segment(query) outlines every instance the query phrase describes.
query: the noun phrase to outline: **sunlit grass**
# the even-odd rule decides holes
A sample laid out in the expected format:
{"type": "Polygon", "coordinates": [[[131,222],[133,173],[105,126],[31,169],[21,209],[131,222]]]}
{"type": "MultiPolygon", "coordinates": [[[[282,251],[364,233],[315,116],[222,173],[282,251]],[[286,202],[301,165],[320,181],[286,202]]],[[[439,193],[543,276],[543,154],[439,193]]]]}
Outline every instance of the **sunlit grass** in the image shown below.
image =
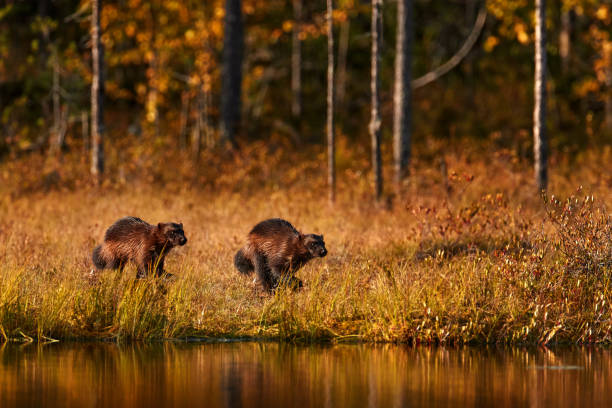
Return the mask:
{"type": "MultiPolygon", "coordinates": [[[[172,178],[157,180],[155,174],[128,185],[109,182],[101,188],[89,186],[69,170],[62,176],[65,182],[45,188],[37,183],[25,163],[6,163],[3,176],[12,171],[0,194],[0,341],[11,339],[19,341],[86,338],[129,340],[196,337],[270,338],[291,341],[359,341],[429,343],[536,343],[559,342],[604,343],[612,342],[611,226],[610,215],[612,175],[600,172],[610,155],[609,149],[585,154],[583,159],[563,164],[554,172],[550,191],[562,198],[546,201],[533,190],[529,164],[503,159],[489,161],[457,154],[447,154],[448,174],[443,176],[427,163],[415,162],[406,195],[372,203],[367,162],[341,152],[355,164],[340,171],[338,202],[333,206],[328,205],[323,168],[310,158],[286,158],[282,153],[267,157],[255,149],[213,168],[205,166],[190,176],[186,166],[172,178]],[[301,231],[323,233],[330,255],[312,261],[297,274],[306,286],[298,293],[282,287],[274,296],[262,293],[251,280],[234,271],[231,259],[256,221],[271,217],[287,218],[301,231]],[[135,267],[129,266],[124,272],[104,271],[96,282],[89,279],[91,249],[102,240],[105,229],[118,217],[136,215],[150,222],[183,221],[189,244],[171,251],[165,269],[176,276],[171,280],[135,279],[135,267]]],[[[130,179],[137,173],[119,173],[130,179]]]]}

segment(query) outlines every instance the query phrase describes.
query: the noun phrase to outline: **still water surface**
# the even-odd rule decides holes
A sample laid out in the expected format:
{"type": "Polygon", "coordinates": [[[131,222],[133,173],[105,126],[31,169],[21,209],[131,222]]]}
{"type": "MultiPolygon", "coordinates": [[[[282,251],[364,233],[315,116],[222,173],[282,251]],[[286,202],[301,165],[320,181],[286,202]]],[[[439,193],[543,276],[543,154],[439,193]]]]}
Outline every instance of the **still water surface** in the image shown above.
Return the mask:
{"type": "Polygon", "coordinates": [[[612,355],[609,350],[576,348],[545,349],[453,348],[348,345],[328,346],[294,346],[271,343],[257,343],[117,345],[113,344],[59,344],[42,345],[0,345],[0,407],[267,407],[606,407],[612,407],[612,355]]]}

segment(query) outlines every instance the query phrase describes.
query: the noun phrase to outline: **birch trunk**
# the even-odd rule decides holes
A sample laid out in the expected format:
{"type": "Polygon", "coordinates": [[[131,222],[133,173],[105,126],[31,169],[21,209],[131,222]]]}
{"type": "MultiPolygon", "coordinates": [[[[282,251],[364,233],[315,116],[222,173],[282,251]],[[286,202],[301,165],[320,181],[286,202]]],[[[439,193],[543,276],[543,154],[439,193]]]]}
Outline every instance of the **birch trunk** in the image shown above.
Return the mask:
{"type": "Polygon", "coordinates": [[[533,127],[534,139],[535,179],[539,191],[546,190],[548,180],[547,167],[548,145],[546,130],[546,41],[545,28],[546,18],[545,14],[546,4],[546,0],[536,0],[535,59],[534,98],[534,123],[533,127]]]}
{"type": "Polygon", "coordinates": [[[329,197],[330,204],[335,201],[335,190],[336,186],[335,167],[335,144],[334,121],[334,50],[333,27],[333,0],[327,0],[327,13],[326,18],[327,22],[328,50],[327,83],[327,127],[328,163],[328,175],[329,197]]]}
{"type": "Polygon", "coordinates": [[[369,127],[371,139],[372,171],[373,169],[375,188],[375,196],[378,201],[382,195],[382,174],[381,163],[380,140],[380,134],[381,124],[379,102],[379,81],[380,52],[382,29],[382,13],[381,15],[382,0],[372,0],[372,24],[371,29],[372,35],[371,58],[371,119],[369,127]]]}
{"type": "Polygon", "coordinates": [[[92,134],[91,139],[91,166],[90,171],[98,183],[104,171],[103,121],[103,86],[102,82],[103,58],[103,51],[100,39],[100,20],[101,0],[92,0],[92,13],[91,26],[92,48],[92,76],[91,99],[91,117],[92,123],[91,130],[92,134]]]}

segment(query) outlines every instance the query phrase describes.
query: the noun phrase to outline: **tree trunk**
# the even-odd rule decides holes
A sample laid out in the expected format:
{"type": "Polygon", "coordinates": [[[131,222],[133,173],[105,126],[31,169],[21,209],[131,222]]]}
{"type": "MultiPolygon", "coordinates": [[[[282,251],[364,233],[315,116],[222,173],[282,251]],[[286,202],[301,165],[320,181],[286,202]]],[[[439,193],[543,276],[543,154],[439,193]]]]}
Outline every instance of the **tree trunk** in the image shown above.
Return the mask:
{"type": "Polygon", "coordinates": [[[571,51],[571,10],[562,10],[561,19],[561,27],[559,37],[559,55],[560,53],[562,72],[567,73],[568,72],[570,55],[571,51]]]}
{"type": "Polygon", "coordinates": [[[335,190],[336,186],[335,167],[335,144],[334,121],[334,50],[333,27],[333,0],[327,0],[327,13],[326,18],[327,22],[328,50],[327,81],[327,134],[328,156],[328,172],[329,200],[331,204],[335,201],[335,190]]]}
{"type": "Polygon", "coordinates": [[[402,181],[407,176],[411,149],[411,131],[412,113],[411,94],[412,36],[412,0],[398,0],[397,21],[394,97],[394,121],[393,126],[395,183],[399,193],[402,181]]]}
{"type": "Polygon", "coordinates": [[[347,19],[341,24],[340,33],[338,55],[338,67],[337,84],[336,101],[341,107],[344,102],[346,86],[346,67],[350,34],[350,21],[347,14],[347,19]]]}
{"type": "Polygon", "coordinates": [[[90,172],[99,183],[104,170],[103,122],[103,84],[102,73],[104,61],[103,60],[103,50],[100,39],[100,13],[102,0],[92,0],[92,17],[91,21],[92,51],[92,76],[91,99],[91,116],[92,124],[91,128],[92,136],[91,154],[92,159],[90,172]]]}
{"type": "Polygon", "coordinates": [[[371,137],[372,153],[372,167],[374,175],[375,189],[375,196],[378,201],[382,195],[382,172],[381,165],[380,136],[381,122],[379,104],[379,84],[380,80],[379,76],[380,56],[381,39],[382,33],[382,16],[381,12],[382,4],[382,0],[372,0],[372,25],[371,29],[372,35],[371,58],[371,119],[369,127],[371,137]]]}
{"type": "Polygon", "coordinates": [[[302,0],[293,0],[294,24],[292,34],[292,76],[291,80],[292,94],[292,113],[295,119],[300,118],[302,110],[301,89],[301,61],[302,57],[300,36],[302,12],[302,0]]]}
{"type": "Polygon", "coordinates": [[[241,4],[241,0],[226,0],[226,8],[224,34],[223,57],[222,75],[221,116],[221,138],[222,142],[228,142],[234,145],[240,123],[241,107],[242,59],[243,61],[243,28],[241,4]]]}
{"type": "Polygon", "coordinates": [[[537,186],[539,190],[546,190],[548,181],[547,166],[548,144],[546,130],[546,45],[545,25],[546,21],[545,15],[546,5],[546,0],[536,0],[535,58],[534,102],[534,128],[533,126],[534,140],[535,176],[537,186]]]}

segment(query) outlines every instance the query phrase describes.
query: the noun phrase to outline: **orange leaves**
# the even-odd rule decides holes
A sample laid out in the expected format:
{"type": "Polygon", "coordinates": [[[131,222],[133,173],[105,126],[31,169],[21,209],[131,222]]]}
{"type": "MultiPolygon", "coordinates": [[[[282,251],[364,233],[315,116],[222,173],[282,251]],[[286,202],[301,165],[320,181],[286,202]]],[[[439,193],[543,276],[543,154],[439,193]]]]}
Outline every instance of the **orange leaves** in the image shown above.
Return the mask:
{"type": "Polygon", "coordinates": [[[485,51],[490,52],[499,44],[499,38],[495,36],[489,36],[486,40],[483,46],[483,47],[485,51]]]}
{"type": "Polygon", "coordinates": [[[595,17],[600,20],[608,24],[610,24],[610,14],[611,16],[610,10],[608,5],[600,5],[596,11],[595,13],[595,17]]]}

